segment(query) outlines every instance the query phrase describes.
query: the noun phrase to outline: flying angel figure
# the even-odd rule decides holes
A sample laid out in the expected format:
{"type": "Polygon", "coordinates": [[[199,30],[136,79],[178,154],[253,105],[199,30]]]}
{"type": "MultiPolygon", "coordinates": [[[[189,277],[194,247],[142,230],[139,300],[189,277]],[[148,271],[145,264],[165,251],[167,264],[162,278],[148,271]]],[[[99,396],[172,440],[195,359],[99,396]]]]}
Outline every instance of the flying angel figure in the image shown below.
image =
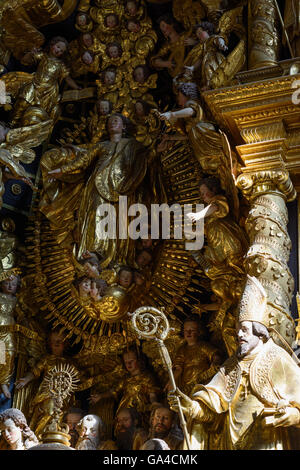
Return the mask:
{"type": "Polygon", "coordinates": [[[29,164],[32,163],[36,155],[33,149],[41,144],[48,136],[52,125],[52,121],[48,120],[33,125],[10,129],[4,122],[0,122],[0,209],[2,206],[2,197],[5,191],[4,182],[9,179],[18,179],[24,182],[30,186],[32,190],[36,190],[33,184],[21,163],[29,164]]]}

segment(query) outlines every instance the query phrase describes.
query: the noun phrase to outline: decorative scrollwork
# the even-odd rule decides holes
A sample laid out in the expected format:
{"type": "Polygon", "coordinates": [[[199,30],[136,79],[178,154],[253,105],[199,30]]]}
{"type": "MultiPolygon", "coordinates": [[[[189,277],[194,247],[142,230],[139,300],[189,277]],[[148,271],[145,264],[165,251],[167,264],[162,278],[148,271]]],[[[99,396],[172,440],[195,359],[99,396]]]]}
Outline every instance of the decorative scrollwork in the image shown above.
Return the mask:
{"type": "Polygon", "coordinates": [[[159,309],[152,307],[147,307],[138,308],[133,314],[129,313],[132,317],[132,323],[134,332],[137,334],[138,338],[149,339],[158,339],[164,341],[167,337],[169,333],[174,328],[170,328],[168,320],[164,313],[159,309]]]}

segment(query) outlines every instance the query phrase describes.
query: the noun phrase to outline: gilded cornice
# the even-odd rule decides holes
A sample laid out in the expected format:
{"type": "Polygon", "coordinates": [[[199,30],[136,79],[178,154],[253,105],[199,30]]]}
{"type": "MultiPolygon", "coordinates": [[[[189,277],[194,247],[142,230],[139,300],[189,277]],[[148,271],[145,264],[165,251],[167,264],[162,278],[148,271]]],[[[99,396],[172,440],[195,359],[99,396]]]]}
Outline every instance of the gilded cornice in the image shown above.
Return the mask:
{"type": "Polygon", "coordinates": [[[299,179],[300,169],[300,104],[294,104],[292,99],[296,89],[294,88],[296,80],[300,80],[300,74],[298,74],[237,85],[231,87],[205,92],[203,97],[218,125],[226,132],[230,134],[245,165],[243,172],[247,172],[267,170],[287,170],[293,179],[299,179]]]}
{"type": "MultiPolygon", "coordinates": [[[[292,96],[293,90],[292,85],[294,81],[300,79],[300,74],[295,75],[290,75],[286,77],[282,77],[239,85],[206,92],[202,95],[216,118],[226,110],[244,109],[245,104],[255,107],[257,103],[263,106],[267,104],[277,102],[281,100],[292,105],[292,96]]],[[[298,108],[295,104],[294,108],[298,108]]]]}

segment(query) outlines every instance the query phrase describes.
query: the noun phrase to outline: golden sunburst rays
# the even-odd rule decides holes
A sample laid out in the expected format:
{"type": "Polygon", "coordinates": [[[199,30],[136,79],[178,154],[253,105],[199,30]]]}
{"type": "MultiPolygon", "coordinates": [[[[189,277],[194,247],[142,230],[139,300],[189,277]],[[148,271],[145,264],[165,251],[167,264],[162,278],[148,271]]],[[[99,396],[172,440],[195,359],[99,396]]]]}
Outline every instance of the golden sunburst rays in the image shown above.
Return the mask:
{"type": "Polygon", "coordinates": [[[44,379],[43,386],[43,391],[50,394],[53,398],[59,401],[63,401],[69,397],[73,393],[77,390],[78,385],[79,381],[79,373],[77,369],[71,364],[59,363],[52,368],[46,375],[44,379]]]}

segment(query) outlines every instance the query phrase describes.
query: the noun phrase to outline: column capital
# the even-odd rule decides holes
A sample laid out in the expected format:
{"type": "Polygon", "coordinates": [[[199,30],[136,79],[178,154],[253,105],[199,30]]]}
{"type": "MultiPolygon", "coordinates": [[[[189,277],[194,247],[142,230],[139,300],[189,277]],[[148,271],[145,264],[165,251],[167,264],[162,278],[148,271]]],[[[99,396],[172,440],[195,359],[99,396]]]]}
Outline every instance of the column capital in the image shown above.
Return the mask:
{"type": "Polygon", "coordinates": [[[265,170],[250,172],[246,172],[240,175],[237,180],[237,184],[244,194],[246,198],[252,200],[259,196],[266,194],[271,194],[283,197],[287,203],[296,199],[297,194],[294,188],[291,180],[288,171],[284,169],[279,169],[277,170],[265,170]]]}

